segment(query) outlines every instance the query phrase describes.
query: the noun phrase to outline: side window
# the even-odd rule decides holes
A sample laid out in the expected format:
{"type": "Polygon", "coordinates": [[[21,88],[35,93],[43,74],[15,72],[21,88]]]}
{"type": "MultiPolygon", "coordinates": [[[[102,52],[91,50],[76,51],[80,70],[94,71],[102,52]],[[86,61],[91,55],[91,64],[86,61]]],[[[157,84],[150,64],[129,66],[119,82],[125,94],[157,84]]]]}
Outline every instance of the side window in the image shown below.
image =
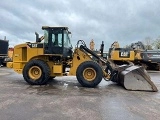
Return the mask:
{"type": "Polygon", "coordinates": [[[55,43],[55,36],[56,35],[52,34],[52,43],[55,43]]]}
{"type": "Polygon", "coordinates": [[[62,47],[62,34],[58,34],[58,46],[62,47]]]}
{"type": "Polygon", "coordinates": [[[67,47],[68,47],[68,43],[67,34],[64,34],[64,46],[67,47]]]}
{"type": "Polygon", "coordinates": [[[64,36],[64,47],[68,47],[66,48],[72,47],[71,42],[70,44],[70,39],[67,33],[65,33],[64,36]]]}
{"type": "Polygon", "coordinates": [[[62,34],[52,34],[52,42],[54,46],[57,46],[62,47],[62,34]]]}
{"type": "Polygon", "coordinates": [[[48,31],[44,30],[44,43],[48,43],[48,31]]]}

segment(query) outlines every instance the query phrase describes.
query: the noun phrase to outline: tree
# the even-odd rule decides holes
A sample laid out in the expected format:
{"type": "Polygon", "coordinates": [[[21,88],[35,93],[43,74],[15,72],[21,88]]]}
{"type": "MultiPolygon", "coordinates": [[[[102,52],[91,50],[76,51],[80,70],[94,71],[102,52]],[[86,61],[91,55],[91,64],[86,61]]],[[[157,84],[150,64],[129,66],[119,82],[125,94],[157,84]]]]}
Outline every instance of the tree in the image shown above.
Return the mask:
{"type": "Polygon", "coordinates": [[[151,38],[150,37],[146,37],[144,41],[145,48],[148,50],[152,50],[152,45],[153,43],[151,38]]]}
{"type": "Polygon", "coordinates": [[[154,48],[156,49],[160,49],[160,35],[153,43],[154,48]]]}
{"type": "Polygon", "coordinates": [[[125,46],[123,47],[125,48],[131,48],[131,45],[127,45],[125,46]]]}

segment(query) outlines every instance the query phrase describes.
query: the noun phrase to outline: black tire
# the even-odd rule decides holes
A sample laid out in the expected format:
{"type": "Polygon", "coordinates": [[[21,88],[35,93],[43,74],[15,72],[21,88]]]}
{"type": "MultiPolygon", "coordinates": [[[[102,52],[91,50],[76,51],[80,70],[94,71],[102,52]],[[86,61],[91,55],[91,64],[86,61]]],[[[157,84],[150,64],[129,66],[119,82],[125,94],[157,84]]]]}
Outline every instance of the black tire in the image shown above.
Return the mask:
{"type": "Polygon", "coordinates": [[[28,83],[32,85],[43,85],[47,83],[49,79],[50,75],[50,69],[48,65],[48,64],[41,60],[32,60],[27,63],[26,64],[23,70],[23,74],[24,80],[28,83]],[[36,74],[37,70],[39,74],[36,74]],[[30,72],[33,71],[33,73],[30,72]]]}
{"type": "Polygon", "coordinates": [[[49,80],[53,80],[56,76],[51,77],[50,75],[49,80]]]}
{"type": "Polygon", "coordinates": [[[95,62],[91,61],[87,61],[82,63],[78,66],[76,73],[76,76],[78,81],[82,86],[87,87],[95,87],[102,81],[102,77],[103,75],[102,68],[95,62]]]}
{"type": "Polygon", "coordinates": [[[6,63],[2,63],[3,67],[7,66],[6,65],[6,63]]]}

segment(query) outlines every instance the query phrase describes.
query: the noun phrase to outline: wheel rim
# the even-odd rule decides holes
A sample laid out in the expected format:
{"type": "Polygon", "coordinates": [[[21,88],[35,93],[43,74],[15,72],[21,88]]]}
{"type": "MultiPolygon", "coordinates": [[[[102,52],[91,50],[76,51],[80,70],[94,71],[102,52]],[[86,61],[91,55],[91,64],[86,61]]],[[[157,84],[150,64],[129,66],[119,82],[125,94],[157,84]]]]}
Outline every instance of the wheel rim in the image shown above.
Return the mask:
{"type": "Polygon", "coordinates": [[[95,79],[96,75],[96,71],[92,68],[87,68],[83,71],[83,75],[84,79],[86,79],[88,81],[93,81],[95,79]]]}
{"type": "Polygon", "coordinates": [[[36,66],[32,66],[29,70],[29,77],[34,80],[36,80],[40,78],[42,74],[42,71],[40,67],[36,66]]]}

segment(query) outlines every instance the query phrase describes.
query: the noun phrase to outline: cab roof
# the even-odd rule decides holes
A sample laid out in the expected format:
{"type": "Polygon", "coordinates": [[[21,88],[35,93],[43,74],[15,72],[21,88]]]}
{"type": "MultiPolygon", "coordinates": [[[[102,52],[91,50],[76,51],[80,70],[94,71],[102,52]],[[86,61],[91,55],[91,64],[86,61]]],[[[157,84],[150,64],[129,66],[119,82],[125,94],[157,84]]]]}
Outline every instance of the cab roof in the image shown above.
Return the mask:
{"type": "Polygon", "coordinates": [[[43,31],[45,29],[63,29],[68,30],[68,27],[54,27],[46,26],[42,26],[43,31]]]}

